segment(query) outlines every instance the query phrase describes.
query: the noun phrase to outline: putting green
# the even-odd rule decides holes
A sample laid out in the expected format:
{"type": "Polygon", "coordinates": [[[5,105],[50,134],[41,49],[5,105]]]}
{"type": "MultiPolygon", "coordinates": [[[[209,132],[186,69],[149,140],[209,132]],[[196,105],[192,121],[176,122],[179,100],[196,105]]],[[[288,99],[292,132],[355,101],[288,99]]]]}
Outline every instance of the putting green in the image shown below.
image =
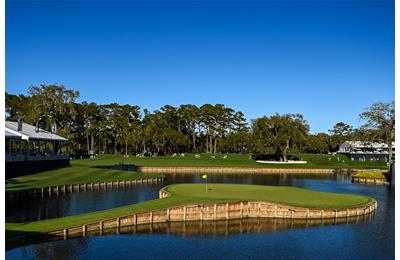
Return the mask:
{"type": "Polygon", "coordinates": [[[187,198],[220,200],[227,201],[225,200],[261,201],[265,201],[293,206],[312,208],[349,208],[358,206],[369,203],[371,199],[367,197],[354,195],[315,191],[289,186],[275,186],[231,184],[208,184],[208,189],[206,193],[205,184],[174,184],[164,188],[164,190],[170,193],[172,197],[183,197],[187,198]]]}

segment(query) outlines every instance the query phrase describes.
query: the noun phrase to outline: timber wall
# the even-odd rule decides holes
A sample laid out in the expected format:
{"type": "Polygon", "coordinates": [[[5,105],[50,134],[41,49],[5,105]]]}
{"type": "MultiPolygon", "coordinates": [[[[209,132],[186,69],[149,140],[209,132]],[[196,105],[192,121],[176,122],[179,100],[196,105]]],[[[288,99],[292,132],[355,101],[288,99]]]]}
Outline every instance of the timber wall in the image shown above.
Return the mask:
{"type": "MultiPolygon", "coordinates": [[[[144,224],[138,225],[124,226],[117,228],[89,231],[85,232],[85,236],[102,236],[120,234],[135,234],[152,233],[184,235],[224,235],[242,233],[247,233],[274,232],[279,230],[283,230],[299,228],[305,228],[313,226],[345,224],[352,223],[357,223],[361,221],[369,221],[374,218],[374,213],[358,217],[358,216],[346,218],[328,219],[284,219],[252,218],[236,219],[213,221],[198,221],[176,222],[165,222],[144,224]]],[[[6,250],[27,245],[70,238],[81,237],[82,233],[77,232],[64,237],[59,235],[57,236],[46,235],[25,237],[21,239],[12,241],[6,241],[6,250]]]]}
{"type": "MultiPolygon", "coordinates": [[[[87,232],[134,225],[170,222],[218,220],[224,220],[248,218],[272,218],[295,219],[329,219],[346,218],[365,215],[374,212],[378,206],[375,200],[368,204],[360,207],[341,209],[318,209],[294,207],[266,202],[256,201],[248,201],[224,203],[184,205],[140,213],[123,216],[80,226],[49,232],[47,234],[53,236],[64,236],[66,239],[69,235],[78,234],[85,236],[87,232]]],[[[161,189],[160,196],[162,198],[169,195],[161,189]]]]}
{"type": "Polygon", "coordinates": [[[45,197],[46,196],[51,197],[52,195],[56,195],[74,192],[86,191],[97,190],[103,190],[119,188],[129,188],[133,187],[137,185],[148,184],[155,184],[163,182],[164,177],[158,177],[154,178],[141,179],[127,180],[114,181],[104,182],[96,182],[76,184],[54,186],[22,190],[12,191],[6,191],[6,199],[9,199],[22,196],[29,195],[45,197]]]}
{"type": "Polygon", "coordinates": [[[356,183],[364,184],[381,185],[385,185],[386,180],[385,179],[369,178],[365,177],[361,177],[353,176],[352,179],[353,182],[356,183]]]}
{"type": "Polygon", "coordinates": [[[173,174],[177,173],[198,174],[206,173],[210,174],[214,173],[231,174],[244,174],[248,173],[261,174],[274,174],[278,173],[287,174],[310,174],[333,173],[349,173],[353,170],[349,169],[321,169],[299,168],[256,168],[234,167],[158,167],[138,166],[137,169],[138,172],[149,173],[154,173],[173,174]]]}

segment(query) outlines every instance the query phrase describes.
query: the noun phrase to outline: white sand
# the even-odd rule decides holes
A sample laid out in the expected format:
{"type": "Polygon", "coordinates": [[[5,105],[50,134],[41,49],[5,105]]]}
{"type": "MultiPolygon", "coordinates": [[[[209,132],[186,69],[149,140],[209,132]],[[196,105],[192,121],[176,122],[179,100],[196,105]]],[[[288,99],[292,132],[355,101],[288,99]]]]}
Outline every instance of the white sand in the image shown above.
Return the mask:
{"type": "Polygon", "coordinates": [[[269,164],[304,164],[308,162],[306,161],[298,161],[288,160],[287,162],[281,161],[267,161],[257,160],[256,162],[260,163],[269,164]]]}

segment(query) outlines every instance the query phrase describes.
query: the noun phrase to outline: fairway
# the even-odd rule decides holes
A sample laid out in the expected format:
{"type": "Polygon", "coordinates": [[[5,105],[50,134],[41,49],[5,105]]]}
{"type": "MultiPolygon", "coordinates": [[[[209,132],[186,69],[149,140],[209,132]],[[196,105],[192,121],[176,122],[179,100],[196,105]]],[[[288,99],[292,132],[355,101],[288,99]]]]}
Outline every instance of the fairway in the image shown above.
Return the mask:
{"type": "Polygon", "coordinates": [[[55,170],[29,175],[14,178],[6,180],[6,191],[12,191],[46,187],[61,185],[81,184],[83,183],[117,181],[154,178],[162,176],[159,174],[145,173],[141,173],[129,171],[115,170],[98,168],[87,165],[81,165],[81,166],[72,164],[72,166],[55,170]]]}
{"type": "Polygon", "coordinates": [[[79,166],[100,166],[120,164],[133,164],[137,166],[164,167],[238,167],[261,168],[289,168],[340,169],[340,168],[347,169],[357,168],[372,169],[387,169],[386,165],[384,161],[368,161],[364,162],[358,161],[352,161],[343,155],[311,154],[295,154],[295,155],[308,162],[304,164],[266,164],[258,163],[254,160],[250,159],[251,155],[249,154],[227,154],[225,159],[223,154],[200,154],[200,158],[196,158],[195,154],[185,154],[182,158],[178,155],[174,157],[170,155],[155,157],[137,157],[131,156],[127,158],[120,155],[100,155],[95,159],[76,160],[71,162],[72,165],[79,166]]]}
{"type": "Polygon", "coordinates": [[[250,155],[228,154],[226,159],[220,154],[213,155],[211,154],[201,154],[201,158],[196,158],[194,154],[185,154],[184,157],[163,156],[157,157],[146,157],[142,158],[132,157],[127,158],[120,155],[100,155],[93,159],[80,159],[71,161],[71,167],[68,167],[36,174],[28,175],[6,180],[6,191],[20,190],[53,186],[95,182],[142,179],[160,177],[160,174],[144,173],[98,168],[105,166],[112,166],[122,164],[133,164],[137,166],[168,167],[218,167],[259,168],[268,168],[293,169],[293,168],[306,169],[386,169],[384,162],[368,162],[352,161],[343,155],[302,154],[297,155],[308,162],[305,164],[267,164],[257,163],[255,160],[249,159],[250,155]]]}
{"type": "Polygon", "coordinates": [[[223,167],[254,168],[265,168],[294,169],[294,168],[305,169],[386,169],[385,162],[368,162],[352,161],[343,155],[302,154],[296,155],[308,162],[304,164],[267,164],[257,163],[255,160],[249,159],[250,155],[228,154],[225,159],[222,154],[201,154],[200,158],[196,158],[195,154],[185,154],[185,157],[175,156],[145,157],[144,158],[130,157],[127,158],[120,155],[100,155],[93,159],[80,159],[71,161],[71,167],[68,167],[36,174],[28,175],[6,180],[6,191],[20,190],[53,186],[95,182],[142,179],[159,177],[162,175],[149,173],[140,173],[129,171],[113,170],[109,169],[99,168],[105,166],[113,166],[121,164],[132,164],[138,166],[165,167],[223,167]]]}

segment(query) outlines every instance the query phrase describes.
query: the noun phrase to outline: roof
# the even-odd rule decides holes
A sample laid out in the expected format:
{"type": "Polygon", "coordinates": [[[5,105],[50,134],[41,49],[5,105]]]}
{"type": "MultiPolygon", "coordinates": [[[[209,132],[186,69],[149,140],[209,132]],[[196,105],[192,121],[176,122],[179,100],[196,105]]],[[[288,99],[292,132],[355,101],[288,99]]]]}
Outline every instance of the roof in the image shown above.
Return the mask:
{"type": "Polygon", "coordinates": [[[21,139],[21,136],[10,131],[6,129],[5,130],[5,137],[11,139],[21,139]]]}
{"type": "Polygon", "coordinates": [[[8,138],[18,138],[18,137],[24,140],[41,140],[62,141],[68,141],[67,139],[60,136],[41,129],[40,128],[38,132],[35,131],[35,127],[29,124],[23,122],[22,131],[18,131],[18,122],[6,121],[5,124],[5,130],[6,132],[5,137],[8,138]]]}

